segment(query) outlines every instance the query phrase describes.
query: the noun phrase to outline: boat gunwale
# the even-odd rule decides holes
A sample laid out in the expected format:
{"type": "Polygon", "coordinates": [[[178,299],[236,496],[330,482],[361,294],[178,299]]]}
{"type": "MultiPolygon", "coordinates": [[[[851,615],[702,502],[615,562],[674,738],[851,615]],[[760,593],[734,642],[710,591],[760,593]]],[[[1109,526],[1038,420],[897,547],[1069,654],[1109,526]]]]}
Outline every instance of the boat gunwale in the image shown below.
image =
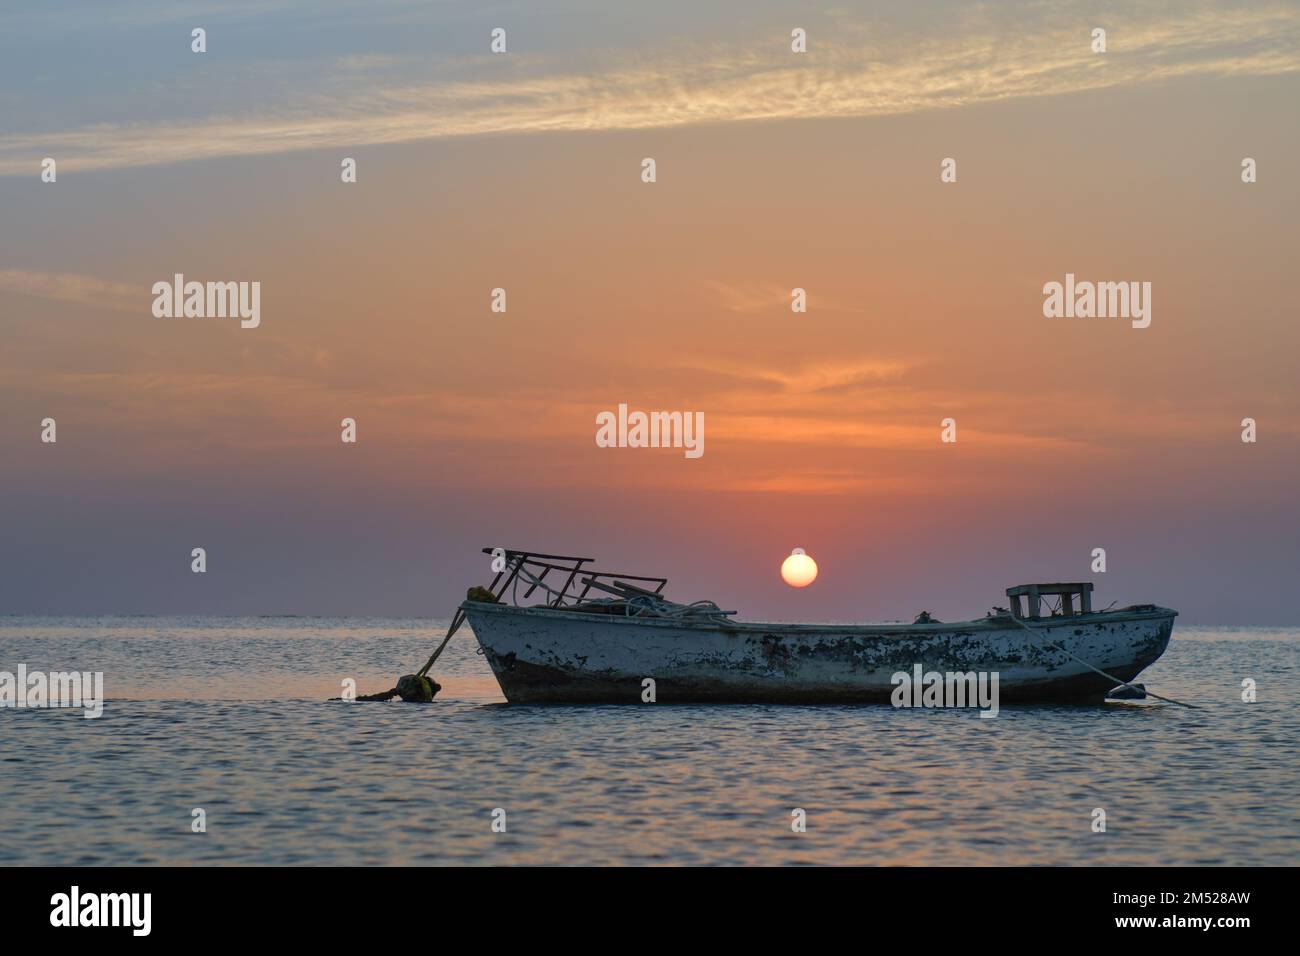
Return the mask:
{"type": "Polygon", "coordinates": [[[837,623],[753,622],[622,616],[540,606],[522,607],[513,604],[466,601],[459,606],[465,612],[480,612],[630,626],[646,626],[678,629],[754,633],[781,632],[803,634],[822,633],[875,635],[898,634],[929,635],[959,631],[980,632],[1019,629],[1019,624],[1039,629],[1170,618],[1177,617],[1178,611],[1153,604],[1150,610],[1133,610],[1121,609],[1063,616],[1020,619],[1009,614],[957,622],[847,624],[837,623]]]}

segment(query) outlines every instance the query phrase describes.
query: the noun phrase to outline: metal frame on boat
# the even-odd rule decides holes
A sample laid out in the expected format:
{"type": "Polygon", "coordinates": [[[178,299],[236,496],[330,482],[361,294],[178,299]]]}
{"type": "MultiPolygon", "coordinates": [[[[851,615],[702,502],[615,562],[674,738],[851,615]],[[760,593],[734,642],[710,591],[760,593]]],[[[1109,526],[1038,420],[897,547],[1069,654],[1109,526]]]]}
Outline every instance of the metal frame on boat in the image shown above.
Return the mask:
{"type": "Polygon", "coordinates": [[[496,575],[488,589],[499,599],[522,575],[530,582],[524,598],[530,597],[540,586],[553,598],[547,606],[559,608],[568,604],[580,604],[593,589],[624,598],[639,595],[660,595],[667,584],[667,578],[663,577],[582,569],[596,559],[583,557],[563,556],[498,548],[484,548],[482,552],[503,558],[506,564],[496,575]],[[548,587],[544,581],[551,571],[568,572],[558,590],[548,587]],[[631,580],[653,584],[653,589],[631,584],[631,580]],[[583,588],[575,595],[571,592],[580,583],[583,588]]]}
{"type": "MultiPolygon", "coordinates": [[[[504,562],[487,588],[478,590],[488,592],[493,600],[488,603],[500,602],[507,590],[514,586],[513,599],[517,603],[517,583],[521,576],[527,580],[528,587],[523,596],[525,600],[541,587],[552,598],[546,607],[557,608],[580,605],[593,588],[625,598],[637,595],[661,595],[668,579],[661,577],[589,570],[585,578],[577,579],[578,574],[595,558],[556,555],[486,546],[482,552],[504,562]],[[564,580],[558,591],[544,583],[551,571],[559,571],[564,580]],[[626,582],[637,581],[656,584],[652,590],[626,582]],[[576,584],[582,584],[582,589],[575,597],[572,591],[576,584]]],[[[453,617],[447,637],[455,633],[466,619],[466,606],[461,604],[453,617]]]]}

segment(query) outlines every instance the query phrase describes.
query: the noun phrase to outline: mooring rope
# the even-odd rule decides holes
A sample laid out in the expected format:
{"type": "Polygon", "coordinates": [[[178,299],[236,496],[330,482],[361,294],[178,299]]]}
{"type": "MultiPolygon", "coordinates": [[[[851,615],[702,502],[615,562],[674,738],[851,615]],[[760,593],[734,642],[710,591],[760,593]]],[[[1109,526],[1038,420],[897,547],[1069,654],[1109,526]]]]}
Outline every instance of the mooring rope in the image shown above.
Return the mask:
{"type": "MultiPolygon", "coordinates": [[[[1121,685],[1128,687],[1146,696],[1191,709],[1200,709],[1194,705],[1159,695],[1142,687],[1137,687],[1130,683],[1105,672],[1071,652],[1062,645],[1047,642],[1046,646],[1058,649],[1076,661],[1098,674],[1121,685]]],[[[1036,631],[1011,613],[1010,619],[1037,638],[1047,641],[1046,637],[1036,631]]]]}
{"type": "Polygon", "coordinates": [[[435,662],[449,642],[455,632],[456,628],[449,628],[448,632],[441,643],[426,662],[420,670],[416,672],[416,676],[423,678],[435,662]]]}
{"type": "MultiPolygon", "coordinates": [[[[423,678],[431,668],[448,644],[451,638],[459,627],[461,619],[453,618],[453,624],[442,641],[423,666],[416,672],[416,676],[423,678]]],[[[517,604],[517,589],[520,576],[525,576],[532,585],[540,587],[548,593],[559,597],[561,592],[556,591],[547,585],[539,578],[526,571],[521,564],[513,576],[512,589],[512,598],[517,604]]]]}

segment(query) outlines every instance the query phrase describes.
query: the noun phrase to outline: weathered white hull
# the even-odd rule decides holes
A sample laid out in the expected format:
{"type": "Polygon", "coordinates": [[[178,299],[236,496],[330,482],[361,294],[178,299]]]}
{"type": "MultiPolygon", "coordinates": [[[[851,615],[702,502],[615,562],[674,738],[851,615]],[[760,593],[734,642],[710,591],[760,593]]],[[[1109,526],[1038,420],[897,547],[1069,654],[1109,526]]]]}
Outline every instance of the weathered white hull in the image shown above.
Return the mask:
{"type": "Polygon", "coordinates": [[[462,606],[509,702],[641,702],[643,679],[654,678],[658,702],[868,702],[889,700],[896,671],[912,672],[917,663],[927,672],[998,672],[1000,700],[1100,700],[1115,683],[1047,644],[1060,644],[1081,659],[1127,682],[1161,655],[1169,642],[1176,611],[1155,607],[1025,621],[1034,635],[1005,616],[966,622],[907,625],[846,625],[730,623],[685,623],[673,620],[627,617],[466,601],[462,606]]]}

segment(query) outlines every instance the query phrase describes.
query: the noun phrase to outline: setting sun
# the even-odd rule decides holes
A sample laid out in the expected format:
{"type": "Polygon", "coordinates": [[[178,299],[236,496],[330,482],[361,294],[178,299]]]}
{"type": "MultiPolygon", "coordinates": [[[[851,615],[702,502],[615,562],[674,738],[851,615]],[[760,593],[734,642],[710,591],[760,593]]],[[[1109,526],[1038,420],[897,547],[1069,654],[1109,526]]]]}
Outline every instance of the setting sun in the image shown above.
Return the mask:
{"type": "Polygon", "coordinates": [[[816,579],[818,572],[818,567],[815,561],[801,548],[795,548],[782,564],[781,575],[784,581],[792,587],[800,588],[808,586],[816,579]]]}

